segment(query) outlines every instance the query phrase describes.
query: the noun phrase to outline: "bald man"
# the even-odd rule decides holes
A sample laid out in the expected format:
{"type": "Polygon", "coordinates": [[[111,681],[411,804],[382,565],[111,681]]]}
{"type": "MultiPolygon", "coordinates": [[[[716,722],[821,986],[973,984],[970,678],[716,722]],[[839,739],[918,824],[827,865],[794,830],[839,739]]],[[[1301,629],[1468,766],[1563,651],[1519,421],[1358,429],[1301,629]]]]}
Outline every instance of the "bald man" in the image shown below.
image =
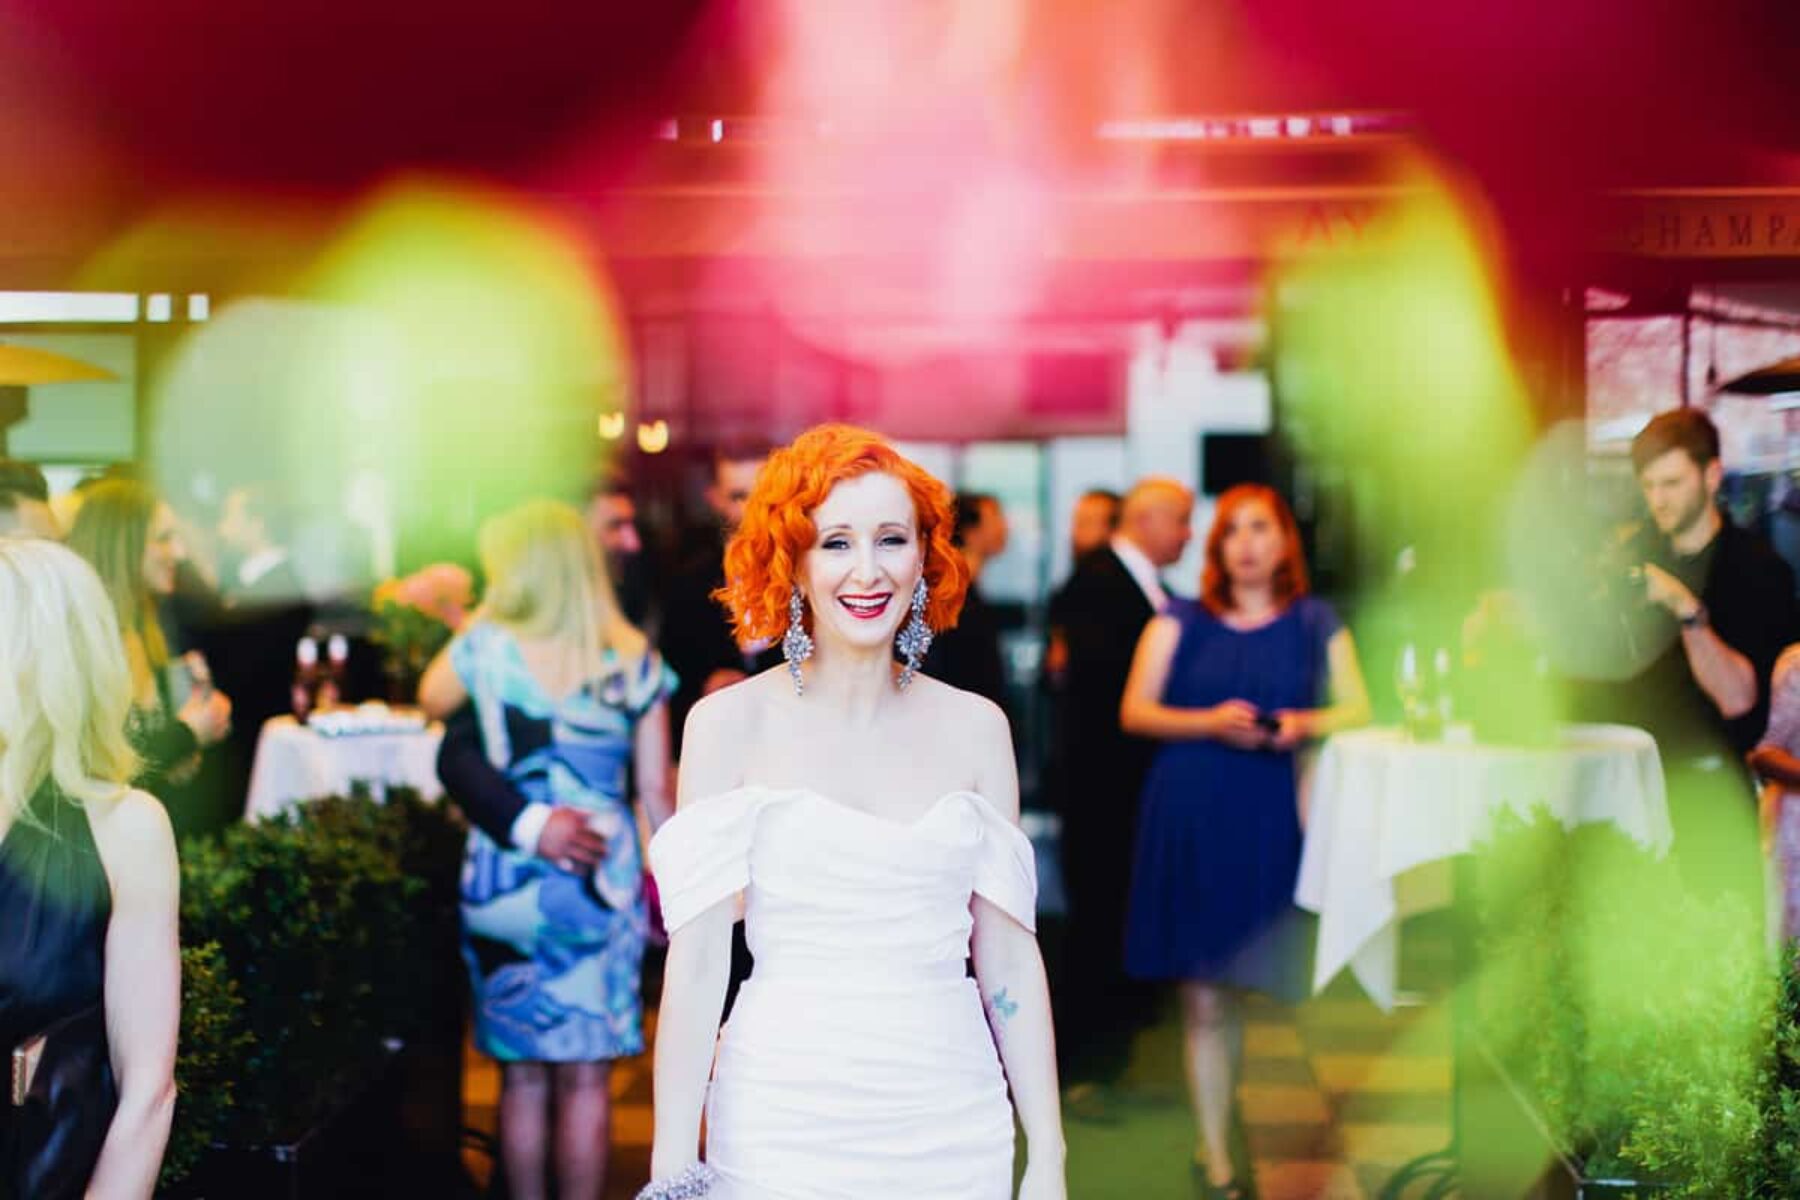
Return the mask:
{"type": "Polygon", "coordinates": [[[1122,733],[1119,723],[1120,700],[1143,626],[1169,601],[1159,572],[1179,560],[1189,540],[1194,501],[1192,491],[1176,480],[1156,476],[1138,482],[1124,498],[1118,529],[1107,544],[1081,559],[1062,596],[1059,610],[1067,656],[1055,745],[1060,756],[1051,775],[1061,786],[1062,856],[1070,910],[1058,990],[1057,1030],[1065,1078],[1085,1093],[1115,1080],[1127,1061],[1131,1034],[1146,1006],[1144,989],[1125,978],[1122,961],[1123,932],[1140,792],[1153,745],[1122,733]]]}

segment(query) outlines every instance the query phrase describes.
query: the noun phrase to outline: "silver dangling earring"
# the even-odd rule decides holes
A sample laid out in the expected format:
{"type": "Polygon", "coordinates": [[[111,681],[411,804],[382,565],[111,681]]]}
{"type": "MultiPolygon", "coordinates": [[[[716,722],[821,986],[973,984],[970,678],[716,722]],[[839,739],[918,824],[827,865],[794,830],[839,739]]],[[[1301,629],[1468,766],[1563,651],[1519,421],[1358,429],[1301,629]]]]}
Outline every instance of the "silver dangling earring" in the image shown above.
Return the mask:
{"type": "Polygon", "coordinates": [[[789,622],[781,643],[782,652],[792,678],[796,695],[803,695],[802,664],[814,653],[814,642],[804,627],[804,610],[802,593],[796,583],[791,592],[789,607],[789,622]]]}
{"type": "Polygon", "coordinates": [[[897,646],[904,660],[897,684],[902,691],[907,689],[919,665],[931,646],[934,636],[924,616],[929,597],[925,578],[921,574],[913,591],[910,617],[897,638],[897,646]]]}

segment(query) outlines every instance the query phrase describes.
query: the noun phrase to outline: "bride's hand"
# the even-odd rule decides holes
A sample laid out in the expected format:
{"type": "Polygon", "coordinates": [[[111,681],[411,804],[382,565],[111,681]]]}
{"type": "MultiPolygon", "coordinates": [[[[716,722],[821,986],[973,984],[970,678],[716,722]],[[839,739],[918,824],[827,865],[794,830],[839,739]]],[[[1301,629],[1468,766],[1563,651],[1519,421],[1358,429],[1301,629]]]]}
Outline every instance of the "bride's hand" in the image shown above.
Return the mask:
{"type": "Polygon", "coordinates": [[[1067,1200],[1067,1190],[1062,1161],[1058,1158],[1055,1162],[1035,1160],[1028,1157],[1027,1164],[1022,1176],[1017,1200],[1067,1200]]]}

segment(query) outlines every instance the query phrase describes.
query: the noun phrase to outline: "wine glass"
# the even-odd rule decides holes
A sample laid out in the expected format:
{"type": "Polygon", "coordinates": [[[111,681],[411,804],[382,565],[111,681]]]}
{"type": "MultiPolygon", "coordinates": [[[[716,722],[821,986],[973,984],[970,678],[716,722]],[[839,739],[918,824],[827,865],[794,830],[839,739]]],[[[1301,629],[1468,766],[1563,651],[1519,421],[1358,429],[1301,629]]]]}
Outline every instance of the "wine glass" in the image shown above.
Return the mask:
{"type": "Polygon", "coordinates": [[[1401,705],[1402,723],[1409,737],[1413,736],[1422,710],[1426,687],[1425,666],[1418,647],[1409,640],[1401,646],[1396,662],[1394,679],[1396,693],[1401,705]]]}

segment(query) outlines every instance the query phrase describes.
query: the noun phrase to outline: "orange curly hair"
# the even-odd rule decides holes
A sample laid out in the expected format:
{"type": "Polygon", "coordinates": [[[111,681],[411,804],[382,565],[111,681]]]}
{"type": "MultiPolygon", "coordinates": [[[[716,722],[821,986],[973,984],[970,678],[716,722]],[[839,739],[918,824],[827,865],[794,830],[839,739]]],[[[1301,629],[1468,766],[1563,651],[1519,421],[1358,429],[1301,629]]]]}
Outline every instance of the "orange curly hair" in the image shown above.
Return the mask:
{"type": "Polygon", "coordinates": [[[1268,486],[1259,484],[1239,484],[1228,489],[1217,500],[1213,522],[1205,543],[1201,592],[1202,604],[1215,615],[1227,613],[1234,607],[1230,579],[1224,557],[1224,542],[1237,511],[1251,503],[1262,503],[1268,508],[1285,540],[1285,556],[1272,581],[1275,600],[1283,607],[1309,592],[1309,582],[1301,535],[1291,510],[1280,494],[1268,486]]]}
{"type": "Polygon", "coordinates": [[[727,582],[713,596],[728,607],[739,640],[780,637],[787,627],[790,598],[802,560],[818,534],[810,516],[839,482],[871,473],[885,473],[901,481],[913,499],[929,596],[925,619],[938,632],[955,626],[969,582],[968,566],[950,539],[954,525],[952,496],[944,484],[899,453],[886,439],[872,432],[840,423],[814,427],[768,457],[747,500],[744,519],[726,547],[724,562],[727,582]]]}

